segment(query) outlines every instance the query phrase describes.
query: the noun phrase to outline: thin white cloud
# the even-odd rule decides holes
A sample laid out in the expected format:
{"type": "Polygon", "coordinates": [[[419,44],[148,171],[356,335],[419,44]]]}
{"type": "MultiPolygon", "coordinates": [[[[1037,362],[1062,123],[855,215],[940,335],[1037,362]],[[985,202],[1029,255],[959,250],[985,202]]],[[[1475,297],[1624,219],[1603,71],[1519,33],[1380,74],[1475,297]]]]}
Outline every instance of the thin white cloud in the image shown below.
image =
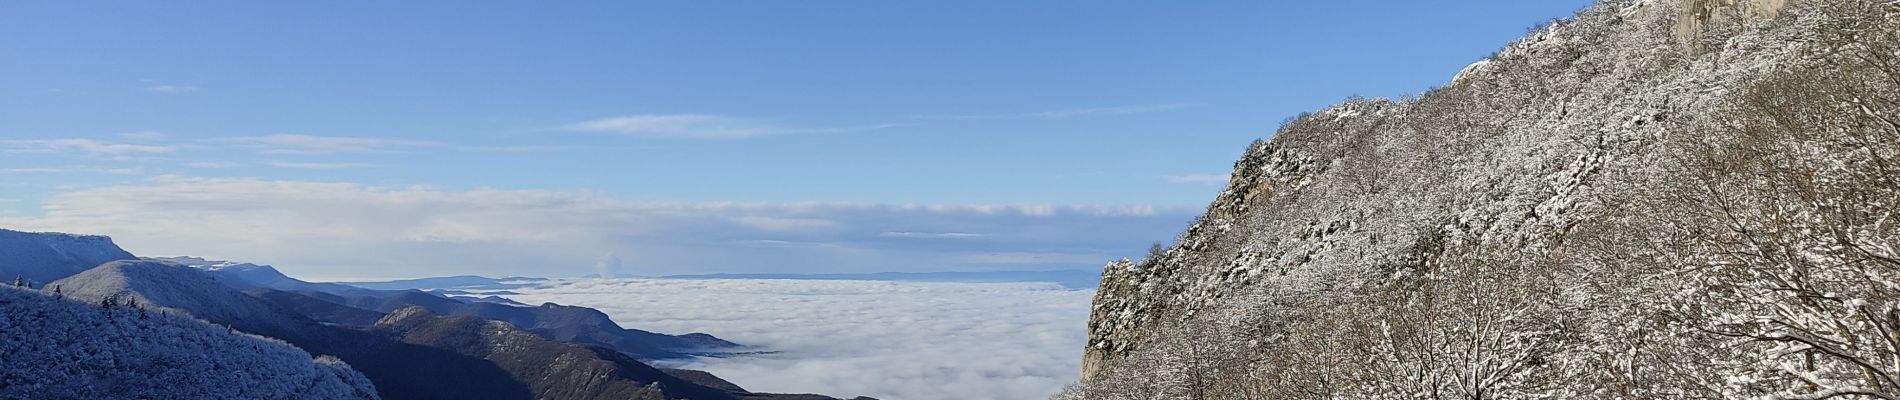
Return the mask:
{"type": "Polygon", "coordinates": [[[1030,114],[1037,117],[1054,119],[1093,116],[1123,115],[1147,113],[1187,108],[1193,106],[1188,104],[1156,104],[1154,105],[1139,105],[1112,107],[1086,108],[1068,109],[1042,112],[1030,114]]]}
{"type": "Polygon", "coordinates": [[[926,239],[969,239],[982,238],[988,236],[983,234],[952,232],[883,232],[878,235],[882,237],[901,238],[926,239]]]}
{"type": "Polygon", "coordinates": [[[182,84],[162,84],[146,86],[145,90],[153,92],[171,94],[177,94],[195,92],[201,90],[199,86],[182,84]]]}
{"type": "Polygon", "coordinates": [[[654,115],[633,115],[603,118],[566,125],[565,129],[574,131],[618,134],[636,136],[701,139],[739,139],[775,135],[825,133],[840,133],[884,129],[901,126],[903,124],[889,124],[857,126],[808,128],[789,127],[758,119],[719,115],[697,114],[658,114],[654,115]]]}
{"type": "Polygon", "coordinates": [[[228,168],[238,166],[239,164],[231,162],[203,161],[195,161],[183,164],[186,166],[197,168],[228,168]]]}
{"type": "Polygon", "coordinates": [[[1009,283],[933,283],[857,281],[576,279],[536,288],[513,289],[520,294],[505,296],[531,304],[550,302],[598,308],[623,326],[669,333],[702,332],[778,353],[752,356],[699,359],[683,367],[706,370],[755,391],[920,400],[957,399],[1044,399],[1078,377],[1092,290],[1072,291],[1045,284],[1009,283]]]}
{"type": "Polygon", "coordinates": [[[303,169],[316,169],[320,170],[337,169],[358,169],[375,167],[371,164],[361,163],[329,163],[307,162],[295,162],[275,161],[273,162],[266,162],[265,165],[282,168],[303,169]]]}
{"type": "Polygon", "coordinates": [[[587,273],[598,255],[612,250],[623,256],[628,267],[654,274],[718,272],[843,272],[979,270],[1001,263],[1035,263],[1078,269],[1139,252],[1152,242],[1172,236],[1194,209],[1140,206],[903,205],[831,203],[666,203],[631,201],[585,192],[483,189],[462,191],[320,182],[166,177],[143,184],[68,188],[42,202],[43,217],[0,218],[0,227],[111,235],[135,254],[208,256],[307,266],[320,274],[418,276],[473,273],[516,275],[574,276],[587,273]],[[919,240],[886,232],[986,232],[991,240],[919,240]]]}
{"type": "Polygon", "coordinates": [[[139,141],[147,141],[160,140],[165,138],[168,136],[160,132],[152,131],[136,131],[132,132],[122,133],[117,136],[123,139],[139,141]]]}
{"type": "Polygon", "coordinates": [[[1084,264],[1099,260],[1095,255],[1085,254],[1050,252],[1004,252],[966,255],[961,258],[965,261],[970,263],[985,264],[1030,265],[1041,265],[1084,264]]]}
{"type": "Polygon", "coordinates": [[[303,135],[299,134],[274,134],[270,135],[235,137],[210,139],[205,142],[226,144],[249,149],[264,154],[287,155],[351,154],[358,153],[398,153],[418,150],[439,149],[475,152],[508,153],[526,153],[565,150],[567,146],[539,145],[477,145],[437,142],[438,141],[364,137],[303,135]]]}
{"type": "Polygon", "coordinates": [[[141,168],[90,166],[61,166],[59,167],[32,167],[10,168],[0,168],[0,174],[45,174],[68,173],[97,173],[127,175],[137,174],[142,172],[141,168]]]}
{"type": "Polygon", "coordinates": [[[1034,112],[997,114],[926,115],[918,115],[912,117],[920,119],[966,120],[1015,119],[1027,118],[1048,119],[1063,119],[1083,117],[1125,115],[1159,112],[1180,109],[1195,107],[1195,104],[1149,104],[1109,107],[1079,108],[1034,112]]]}
{"type": "Polygon", "coordinates": [[[1200,174],[1189,174],[1185,175],[1166,176],[1162,178],[1169,183],[1186,184],[1201,184],[1212,185],[1229,183],[1230,179],[1230,175],[1200,174]]]}
{"type": "Polygon", "coordinates": [[[8,168],[0,169],[0,173],[17,174],[61,173],[74,171],[72,169],[61,167],[26,167],[24,168],[8,168]]]}
{"type": "Polygon", "coordinates": [[[176,146],[149,145],[121,143],[82,138],[58,139],[0,140],[0,149],[12,153],[51,153],[76,152],[94,155],[118,155],[170,153],[180,149],[176,146]]]}
{"type": "Polygon", "coordinates": [[[324,154],[347,153],[384,153],[439,146],[438,142],[360,137],[318,136],[294,134],[276,134],[272,135],[212,139],[213,141],[232,144],[252,149],[265,154],[324,154]]]}
{"type": "Polygon", "coordinates": [[[458,146],[459,149],[467,151],[498,153],[533,153],[559,151],[569,149],[569,146],[537,145],[513,145],[509,146],[458,146]]]}
{"type": "Polygon", "coordinates": [[[569,130],[653,136],[726,139],[742,138],[782,133],[787,129],[750,119],[726,116],[693,114],[672,115],[636,115],[604,118],[567,125],[569,130]]]}

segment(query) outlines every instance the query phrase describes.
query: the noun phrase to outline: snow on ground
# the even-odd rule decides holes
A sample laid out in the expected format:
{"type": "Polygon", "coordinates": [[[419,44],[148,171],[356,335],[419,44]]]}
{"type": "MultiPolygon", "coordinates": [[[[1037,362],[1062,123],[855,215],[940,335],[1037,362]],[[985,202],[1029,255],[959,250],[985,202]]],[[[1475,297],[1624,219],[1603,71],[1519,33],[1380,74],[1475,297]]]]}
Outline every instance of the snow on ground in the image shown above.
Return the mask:
{"type": "Polygon", "coordinates": [[[505,296],[529,304],[552,302],[598,308],[624,326],[666,333],[702,332],[779,353],[694,361],[681,367],[706,370],[753,391],[878,397],[887,400],[970,399],[1043,399],[1077,378],[1093,290],[1064,290],[1050,283],[938,283],[870,281],[570,279],[535,288],[513,289],[520,294],[505,296]]]}

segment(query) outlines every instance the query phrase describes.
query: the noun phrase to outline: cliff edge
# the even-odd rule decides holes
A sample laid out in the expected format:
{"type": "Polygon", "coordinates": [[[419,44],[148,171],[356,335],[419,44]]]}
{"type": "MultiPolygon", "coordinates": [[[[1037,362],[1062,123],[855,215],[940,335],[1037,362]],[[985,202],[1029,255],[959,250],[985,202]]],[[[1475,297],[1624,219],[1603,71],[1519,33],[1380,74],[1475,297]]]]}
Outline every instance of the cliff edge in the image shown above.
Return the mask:
{"type": "Polygon", "coordinates": [[[1108,264],[1092,310],[1082,383],[1063,395],[1073,398],[1815,398],[1900,393],[1891,365],[1900,365],[1900,262],[1900,228],[1890,221],[1900,190],[1888,166],[1900,148],[1900,4],[1877,1],[1608,0],[1540,28],[1429,92],[1400,100],[1357,99],[1296,118],[1243,153],[1226,188],[1172,246],[1144,258],[1108,264]]]}

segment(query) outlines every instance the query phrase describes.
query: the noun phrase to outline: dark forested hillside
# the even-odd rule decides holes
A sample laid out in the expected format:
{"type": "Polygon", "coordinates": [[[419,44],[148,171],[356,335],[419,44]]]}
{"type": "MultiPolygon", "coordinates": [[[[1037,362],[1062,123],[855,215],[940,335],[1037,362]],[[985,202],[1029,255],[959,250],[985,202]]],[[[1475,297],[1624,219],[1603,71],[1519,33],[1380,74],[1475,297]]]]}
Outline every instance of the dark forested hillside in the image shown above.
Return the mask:
{"type": "Polygon", "coordinates": [[[1427,93],[1399,100],[1358,99],[1295,119],[1243,154],[1227,187],[1174,244],[1144,258],[1108,264],[1090,324],[1084,381],[1063,396],[1094,399],[1367,398],[1418,399],[1611,398],[1900,398],[1900,179],[1900,3],[1868,0],[1608,0],[1541,28],[1427,93]]]}
{"type": "Polygon", "coordinates": [[[489,360],[528,386],[538,399],[692,399],[696,400],[743,399],[833,399],[827,396],[754,394],[703,372],[691,371],[669,372],[643,364],[628,355],[608,348],[553,341],[504,322],[468,316],[443,316],[432,313],[420,306],[409,306],[392,312],[373,327],[376,332],[387,333],[407,343],[449,350],[460,354],[489,360]],[[675,373],[698,379],[679,378],[675,373]]]}

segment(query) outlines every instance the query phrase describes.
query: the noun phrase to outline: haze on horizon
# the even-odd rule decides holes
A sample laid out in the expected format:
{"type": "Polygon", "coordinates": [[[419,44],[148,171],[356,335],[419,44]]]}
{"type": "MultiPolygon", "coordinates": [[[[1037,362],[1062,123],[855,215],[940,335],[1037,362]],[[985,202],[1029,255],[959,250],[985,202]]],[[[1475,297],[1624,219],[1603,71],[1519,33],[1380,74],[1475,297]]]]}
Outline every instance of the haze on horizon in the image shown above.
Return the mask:
{"type": "Polygon", "coordinates": [[[609,258],[621,273],[645,275],[727,272],[815,273],[1091,269],[1173,237],[1221,189],[1234,156],[1288,117],[1354,95],[1399,96],[1428,89],[1544,20],[1568,15],[1588,1],[1475,1],[1454,6],[1385,0],[1352,2],[1040,5],[999,2],[928,4],[837,2],[508,4],[427,2],[350,5],[227,3],[172,4],[24,3],[0,15],[0,107],[0,228],[112,235],[124,248],[143,256],[189,255],[277,265],[291,275],[322,280],[469,274],[563,276],[590,274],[609,258]]]}

